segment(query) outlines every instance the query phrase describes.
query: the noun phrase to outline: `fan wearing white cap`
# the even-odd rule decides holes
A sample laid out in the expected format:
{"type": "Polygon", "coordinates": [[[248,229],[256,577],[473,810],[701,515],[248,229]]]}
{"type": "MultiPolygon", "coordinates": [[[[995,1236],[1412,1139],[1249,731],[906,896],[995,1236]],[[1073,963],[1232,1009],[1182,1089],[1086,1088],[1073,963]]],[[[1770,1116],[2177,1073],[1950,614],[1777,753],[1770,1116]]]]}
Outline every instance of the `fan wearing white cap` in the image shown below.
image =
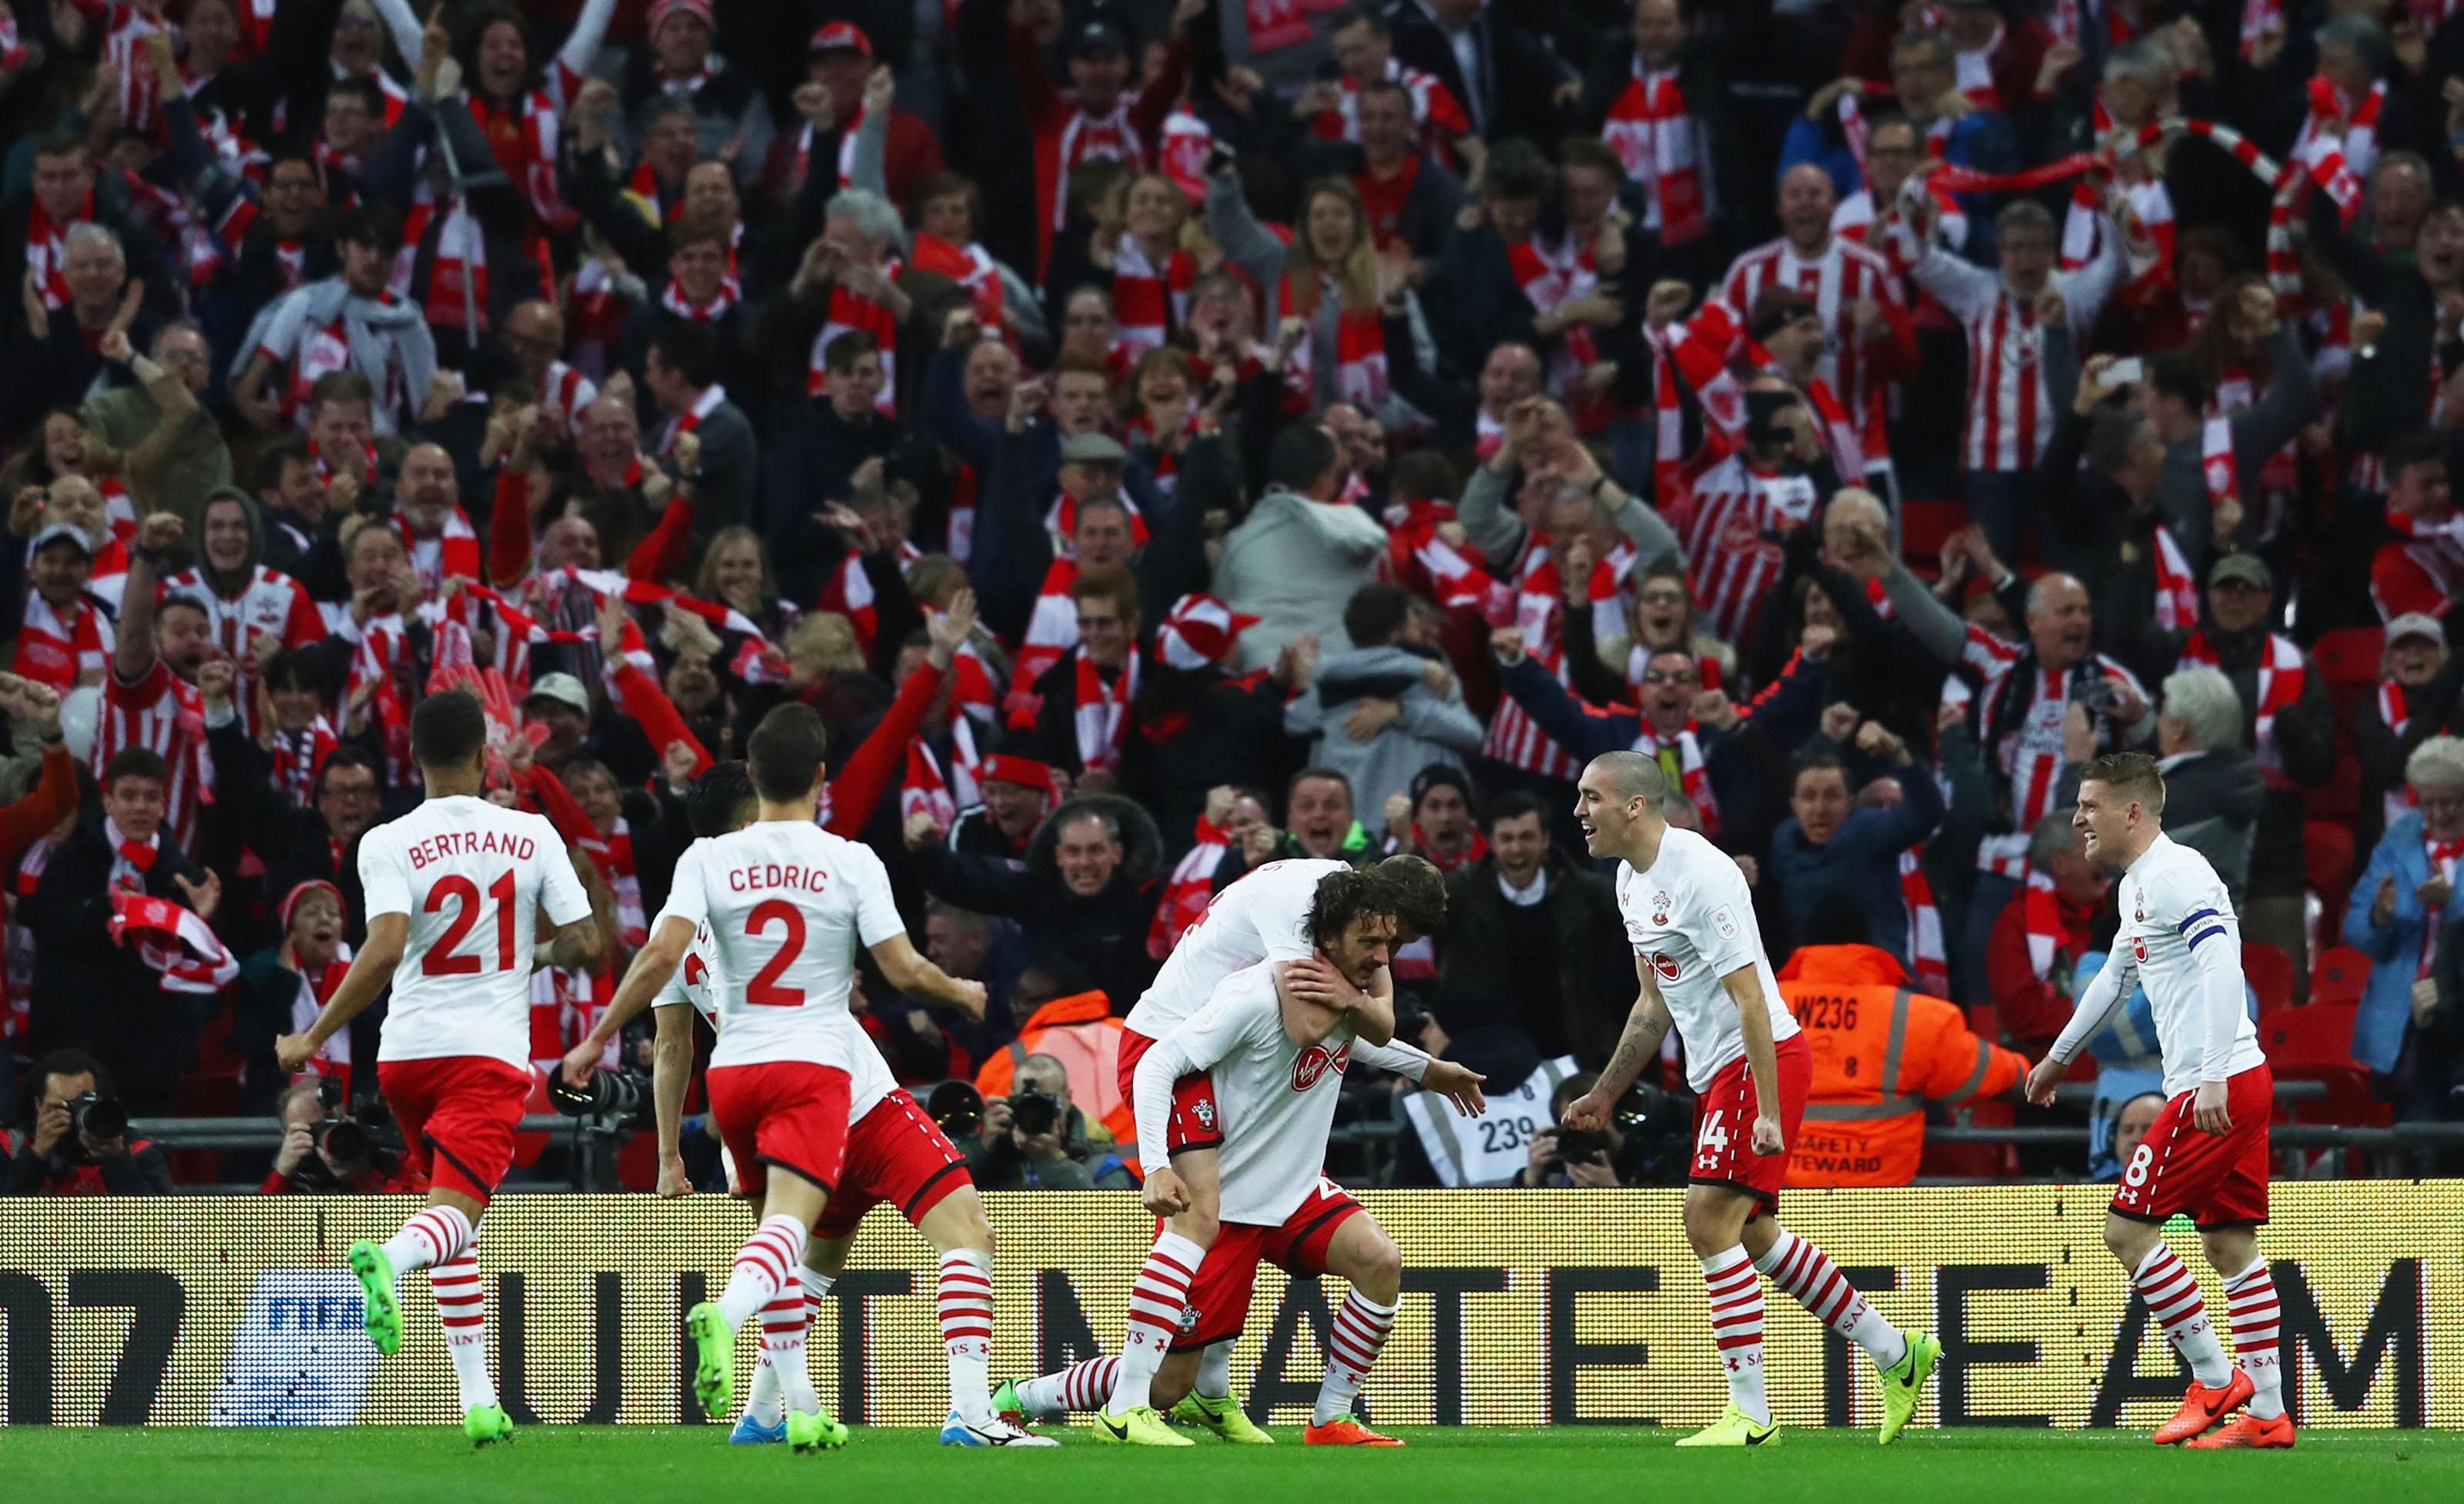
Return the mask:
{"type": "Polygon", "coordinates": [[[732,68],[716,51],[716,24],[712,0],[654,0],[647,15],[648,55],[637,54],[624,75],[623,97],[627,120],[638,121],[647,107],[660,98],[677,99],[691,105],[696,120],[699,153],[704,158],[724,158],[735,165],[739,183],[746,183],[770,151],[774,133],[772,117],[759,85],[748,74],[732,68]]]}
{"type": "MultiPolygon", "coordinates": [[[[14,661],[16,673],[64,695],[80,685],[100,683],[117,642],[110,607],[89,589],[96,544],[78,525],[62,520],[44,524],[36,534],[29,553],[28,575],[31,587],[26,596],[14,661]]],[[[88,484],[77,477],[65,477],[59,485],[88,484]]]]}
{"type": "Polygon", "coordinates": [[[2424,741],[2464,724],[2464,709],[2458,709],[2458,675],[2453,672],[2443,626],[2436,617],[2421,612],[2404,612],[2387,623],[2378,685],[2355,709],[2354,742],[2361,768],[2360,807],[2355,820],[2353,850],[2358,853],[2373,849],[2382,830],[2414,807],[2406,776],[2406,760],[2424,741]]]}

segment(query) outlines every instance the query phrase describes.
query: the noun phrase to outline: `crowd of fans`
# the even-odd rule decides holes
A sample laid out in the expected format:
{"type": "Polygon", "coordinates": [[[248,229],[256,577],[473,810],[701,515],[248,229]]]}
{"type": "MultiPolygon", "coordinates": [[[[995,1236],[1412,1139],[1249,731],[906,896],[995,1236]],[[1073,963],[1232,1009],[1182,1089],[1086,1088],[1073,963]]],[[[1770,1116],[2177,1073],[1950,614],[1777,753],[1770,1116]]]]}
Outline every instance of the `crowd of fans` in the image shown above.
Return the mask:
{"type": "Polygon", "coordinates": [[[1606,1137],[1548,1127],[1606,1056],[1637,986],[1610,887],[1571,839],[1572,776],[1594,754],[1639,748],[1671,774],[1670,815],[1735,855],[1799,1014],[1838,1043],[1817,1100],[1901,1104],[1903,1119],[1850,1111],[1809,1179],[2103,1170],[2157,1080],[2144,1000],[2096,1041],[2090,1156],[1924,1140],[1921,1104],[2008,1124],[2018,1055],[2042,1051],[2114,933],[2110,882],[2075,846],[2066,810],[2079,762],[2125,746],[2165,757],[2168,831],[2205,852],[2240,898],[2254,996],[2278,1078],[2326,1083],[2285,1111],[2346,1124],[2463,1117],[2464,672],[2442,625],[2464,564],[2450,470],[2464,401],[2464,30],[2436,0],[4,0],[0,24],[0,274],[11,295],[0,384],[9,530],[25,550],[7,714],[7,1187],[136,1190],[216,1174],[110,1127],[169,1115],[280,1117],[281,1149],[221,1167],[270,1191],[395,1186],[367,1108],[381,1006],[288,1080],[272,1045],[317,1010],[363,933],[356,843],[419,798],[408,712],[443,685],[482,691],[502,749],[495,793],[558,822],[615,944],[602,969],[539,973],[533,1051],[544,1068],[590,1029],[688,839],[683,791],[782,698],[814,704],[832,736],[827,826],[878,849],[935,962],[992,988],[981,1023],[860,987],[862,1018],[902,1080],[941,1094],[987,1185],[1126,1184],[1117,1023],[1213,892],[1268,860],[1418,852],[1448,873],[1451,925],[1397,958],[1407,1032],[1486,1072],[1510,1131],[1470,1136],[1364,1080],[1361,1111],[1400,1121],[1399,1181],[1595,1184],[1681,1174],[1683,1100],[1648,1095],[1606,1137]]]}

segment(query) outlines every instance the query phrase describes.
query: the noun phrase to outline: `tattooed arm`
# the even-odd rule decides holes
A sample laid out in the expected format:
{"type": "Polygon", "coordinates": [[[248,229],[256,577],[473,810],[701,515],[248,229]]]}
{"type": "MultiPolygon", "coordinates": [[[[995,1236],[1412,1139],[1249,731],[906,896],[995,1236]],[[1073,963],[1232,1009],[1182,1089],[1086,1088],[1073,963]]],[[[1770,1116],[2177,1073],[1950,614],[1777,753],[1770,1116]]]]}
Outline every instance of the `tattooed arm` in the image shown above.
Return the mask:
{"type": "Polygon", "coordinates": [[[1663,1040],[1673,1026],[1673,1018],[1647,963],[1638,957],[1639,996],[1608,1064],[1583,1097],[1569,1105],[1561,1119],[1561,1126],[1582,1129],[1603,1128],[1610,1122],[1614,1105],[1659,1052],[1663,1040]]]}

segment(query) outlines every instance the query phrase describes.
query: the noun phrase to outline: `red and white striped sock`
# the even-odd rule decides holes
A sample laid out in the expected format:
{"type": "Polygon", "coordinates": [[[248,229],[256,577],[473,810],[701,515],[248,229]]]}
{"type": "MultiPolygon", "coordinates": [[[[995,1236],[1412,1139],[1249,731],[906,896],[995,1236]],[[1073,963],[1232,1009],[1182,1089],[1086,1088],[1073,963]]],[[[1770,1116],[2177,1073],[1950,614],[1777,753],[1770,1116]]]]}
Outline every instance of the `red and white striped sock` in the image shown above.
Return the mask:
{"type": "Polygon", "coordinates": [[[761,1307],[760,1351],[764,1366],[773,1372],[781,1407],[788,1412],[812,1413],[820,1408],[811,1382],[805,1360],[806,1298],[801,1285],[791,1283],[761,1307]]]}
{"type": "Polygon", "coordinates": [[[802,1256],[809,1230],[796,1218],[782,1215],[764,1218],[737,1253],[729,1281],[717,1303],[731,1330],[736,1330],[788,1285],[802,1256]]]}
{"type": "Polygon", "coordinates": [[[1353,1413],[1359,1391],[1390,1334],[1397,1307],[1374,1302],[1355,1290],[1350,1293],[1333,1318],[1327,1345],[1325,1374],[1316,1402],[1312,1424],[1323,1426],[1353,1413]]]}
{"type": "Polygon", "coordinates": [[[1771,1415],[1765,1391],[1762,1332],[1764,1309],[1760,1279],[1752,1262],[1741,1245],[1700,1259],[1706,1285],[1712,1329],[1733,1405],[1758,1424],[1769,1424],[1771,1415]]]}
{"type": "Polygon", "coordinates": [[[993,1292],[988,1252],[957,1248],[940,1256],[937,1284],[938,1315],[946,1350],[951,1398],[955,1412],[970,1426],[986,1427],[995,1419],[990,1405],[988,1373],[993,1338],[993,1292]]]}
{"type": "Polygon", "coordinates": [[[1772,1248],[1753,1263],[1780,1289],[1839,1335],[1860,1346],[1881,1369],[1899,1364],[1907,1350],[1903,1335],[1866,1301],[1823,1250],[1783,1228],[1772,1248]]]}
{"type": "Polygon", "coordinates": [[[2273,1419],[2284,1414],[2278,1343],[2280,1306],[2268,1263],[2262,1255],[2246,1271],[2228,1279],[2224,1285],[2235,1355],[2242,1369],[2251,1377],[2255,1392],[2249,1404],[2250,1412],[2260,1419],[2273,1419]]]}
{"type": "Polygon", "coordinates": [[[489,1372],[486,1346],[484,1288],[472,1251],[466,1247],[431,1269],[431,1289],[456,1375],[462,1406],[467,1411],[499,1403],[489,1372]]]}
{"type": "Polygon", "coordinates": [[[2178,1353],[2189,1362],[2199,1384],[2219,1388],[2230,1382],[2232,1370],[2207,1312],[2194,1275],[2169,1247],[2159,1242],[2133,1273],[2134,1286],[2178,1353]]]}
{"type": "Polygon", "coordinates": [[[1016,1386],[1023,1404],[1030,1415],[1094,1409],[1105,1403],[1115,1384],[1122,1360],[1116,1357],[1100,1357],[1084,1360],[1057,1373],[1023,1381],[1016,1386]]]}
{"type": "Polygon", "coordinates": [[[453,1205],[431,1205],[413,1215],[383,1248],[397,1274],[442,1265],[469,1248],[474,1240],[474,1229],[466,1215],[453,1205]]]}
{"type": "Polygon", "coordinates": [[[1176,1337],[1189,1288],[1206,1251],[1193,1240],[1166,1230],[1160,1234],[1138,1273],[1131,1297],[1117,1380],[1104,1410],[1115,1416],[1151,1403],[1151,1384],[1176,1337]]]}

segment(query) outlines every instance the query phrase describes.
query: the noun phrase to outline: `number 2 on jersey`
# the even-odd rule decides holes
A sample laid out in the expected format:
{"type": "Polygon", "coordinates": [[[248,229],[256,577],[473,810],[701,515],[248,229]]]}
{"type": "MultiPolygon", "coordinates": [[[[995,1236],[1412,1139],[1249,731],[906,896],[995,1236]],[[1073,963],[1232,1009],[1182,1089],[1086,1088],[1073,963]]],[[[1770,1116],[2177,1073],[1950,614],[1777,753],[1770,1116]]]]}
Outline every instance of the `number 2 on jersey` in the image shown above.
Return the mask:
{"type": "Polygon", "coordinates": [[[749,940],[762,935],[777,919],[784,937],[778,950],[745,988],[745,1002],[751,1006],[803,1006],[806,999],[803,988],[779,986],[779,980],[799,958],[807,939],[803,914],[791,902],[770,898],[752,909],[745,919],[745,934],[749,940]]]}
{"type": "MultiPolygon", "coordinates": [[[[429,914],[441,913],[449,897],[458,905],[445,932],[421,959],[422,976],[475,976],[488,968],[480,956],[460,954],[458,949],[477,921],[481,895],[475,884],[466,876],[451,874],[439,879],[429,891],[422,909],[429,914]]],[[[497,940],[496,971],[512,971],[516,942],[516,875],[509,870],[490,885],[486,896],[495,903],[497,940]]]]}

